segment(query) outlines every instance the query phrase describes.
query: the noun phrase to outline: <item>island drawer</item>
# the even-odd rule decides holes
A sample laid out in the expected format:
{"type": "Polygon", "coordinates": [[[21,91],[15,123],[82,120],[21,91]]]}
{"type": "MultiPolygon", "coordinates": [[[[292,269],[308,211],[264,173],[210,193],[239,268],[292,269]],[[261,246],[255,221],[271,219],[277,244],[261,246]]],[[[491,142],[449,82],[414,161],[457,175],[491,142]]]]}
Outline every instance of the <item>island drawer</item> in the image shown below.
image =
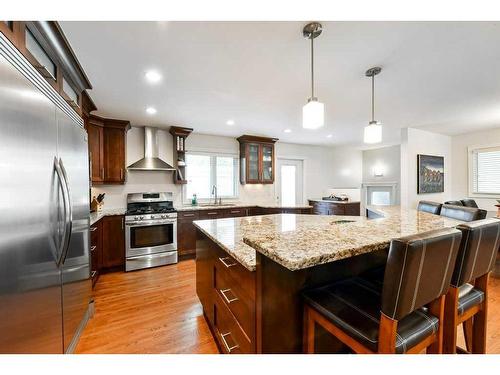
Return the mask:
{"type": "Polygon", "coordinates": [[[215,293],[218,294],[223,302],[232,313],[246,334],[251,340],[254,338],[255,326],[255,316],[254,312],[255,306],[255,300],[248,296],[240,284],[236,283],[223,268],[224,266],[217,265],[214,268],[214,281],[215,293]]]}
{"type": "Polygon", "coordinates": [[[224,303],[218,293],[214,293],[214,329],[216,338],[223,353],[228,354],[238,354],[253,353],[255,352],[253,343],[245,334],[234,317],[231,312],[224,303]]]}
{"type": "Polygon", "coordinates": [[[225,210],[225,217],[240,217],[247,216],[247,208],[232,208],[225,210]]]}
{"type": "Polygon", "coordinates": [[[239,290],[243,291],[243,293],[253,300],[255,300],[255,273],[248,270],[244,267],[235,259],[222,249],[216,247],[214,264],[219,273],[224,273],[232,279],[239,290]]]}

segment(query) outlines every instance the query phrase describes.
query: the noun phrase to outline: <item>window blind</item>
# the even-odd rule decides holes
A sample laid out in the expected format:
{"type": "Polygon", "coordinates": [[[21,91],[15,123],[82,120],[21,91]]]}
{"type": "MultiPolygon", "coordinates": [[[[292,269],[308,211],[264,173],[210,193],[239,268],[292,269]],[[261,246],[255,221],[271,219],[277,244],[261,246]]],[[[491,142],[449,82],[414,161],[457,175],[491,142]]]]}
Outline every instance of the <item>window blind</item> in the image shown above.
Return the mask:
{"type": "Polygon", "coordinates": [[[480,194],[500,194],[500,147],[492,147],[490,148],[485,148],[473,150],[472,154],[473,158],[472,169],[472,178],[473,192],[480,194]]]}

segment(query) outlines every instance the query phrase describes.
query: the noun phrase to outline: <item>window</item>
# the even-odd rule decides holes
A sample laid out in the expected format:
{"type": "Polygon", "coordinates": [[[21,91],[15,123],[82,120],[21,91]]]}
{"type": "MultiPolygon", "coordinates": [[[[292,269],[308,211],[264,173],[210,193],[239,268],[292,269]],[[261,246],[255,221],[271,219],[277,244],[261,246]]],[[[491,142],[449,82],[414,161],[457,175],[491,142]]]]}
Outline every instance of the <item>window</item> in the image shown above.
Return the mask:
{"type": "Polygon", "coordinates": [[[185,199],[190,200],[193,194],[197,195],[198,199],[208,199],[212,198],[212,189],[213,185],[217,185],[217,196],[223,198],[236,198],[238,195],[238,157],[230,155],[195,153],[188,153],[186,156],[186,180],[188,181],[185,187],[185,199]]]}
{"type": "Polygon", "coordinates": [[[46,71],[50,74],[51,78],[56,79],[56,66],[45,51],[43,49],[30,31],[26,27],[26,47],[31,54],[33,55],[40,65],[44,67],[46,71]]]}
{"type": "Polygon", "coordinates": [[[469,179],[470,177],[469,185],[470,193],[478,195],[484,195],[489,196],[493,195],[500,196],[500,146],[496,146],[494,147],[489,147],[469,149],[469,179]]]}

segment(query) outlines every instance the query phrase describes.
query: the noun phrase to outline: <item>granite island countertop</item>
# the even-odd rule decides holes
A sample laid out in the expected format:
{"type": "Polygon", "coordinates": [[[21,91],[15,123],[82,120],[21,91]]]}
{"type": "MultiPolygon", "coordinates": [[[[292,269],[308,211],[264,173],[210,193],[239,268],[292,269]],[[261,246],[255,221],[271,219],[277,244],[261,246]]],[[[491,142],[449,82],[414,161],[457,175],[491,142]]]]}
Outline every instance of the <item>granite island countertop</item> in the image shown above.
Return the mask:
{"type": "Polygon", "coordinates": [[[259,252],[292,271],[310,267],[362,254],[387,248],[392,239],[440,228],[453,227],[461,223],[461,221],[397,206],[371,207],[369,209],[385,217],[377,219],[370,219],[360,216],[341,216],[282,214],[195,221],[194,225],[248,269],[253,272],[256,267],[256,251],[259,252]]]}
{"type": "Polygon", "coordinates": [[[263,226],[253,232],[244,235],[243,242],[288,269],[294,271],[387,248],[392,239],[437,229],[453,227],[463,222],[461,221],[397,206],[373,206],[367,208],[384,217],[376,219],[368,219],[364,217],[330,216],[311,216],[310,220],[307,215],[274,215],[274,225],[263,226]],[[288,221],[288,227],[295,229],[289,231],[282,223],[288,221]],[[284,220],[283,216],[291,216],[284,220]],[[342,222],[338,220],[344,220],[352,222],[342,222]]]}

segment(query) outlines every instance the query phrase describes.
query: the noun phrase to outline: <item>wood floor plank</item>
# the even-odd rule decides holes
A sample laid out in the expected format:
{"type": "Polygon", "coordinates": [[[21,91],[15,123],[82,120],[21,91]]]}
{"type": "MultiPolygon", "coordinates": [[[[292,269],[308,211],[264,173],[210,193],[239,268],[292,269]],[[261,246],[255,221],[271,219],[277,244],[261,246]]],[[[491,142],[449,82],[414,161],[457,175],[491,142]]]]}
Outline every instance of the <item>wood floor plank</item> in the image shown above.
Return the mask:
{"type": "MultiPolygon", "coordinates": [[[[203,315],[201,305],[196,295],[195,282],[195,260],[186,260],[173,265],[126,273],[120,272],[101,275],[94,291],[95,315],[89,322],[80,339],[75,353],[98,354],[125,353],[149,354],[160,353],[194,353],[219,353],[203,315]]],[[[491,277],[489,286],[490,294],[488,317],[487,352],[500,354],[500,320],[496,317],[500,316],[500,279],[491,277]]],[[[462,329],[458,333],[458,344],[464,346],[462,329]]]]}
{"type": "Polygon", "coordinates": [[[195,291],[195,260],[186,260],[174,265],[127,273],[113,273],[101,275],[94,291],[95,315],[89,322],[80,339],[75,353],[95,354],[100,353],[106,354],[117,353],[218,353],[217,347],[203,316],[202,308],[195,291]]]}

